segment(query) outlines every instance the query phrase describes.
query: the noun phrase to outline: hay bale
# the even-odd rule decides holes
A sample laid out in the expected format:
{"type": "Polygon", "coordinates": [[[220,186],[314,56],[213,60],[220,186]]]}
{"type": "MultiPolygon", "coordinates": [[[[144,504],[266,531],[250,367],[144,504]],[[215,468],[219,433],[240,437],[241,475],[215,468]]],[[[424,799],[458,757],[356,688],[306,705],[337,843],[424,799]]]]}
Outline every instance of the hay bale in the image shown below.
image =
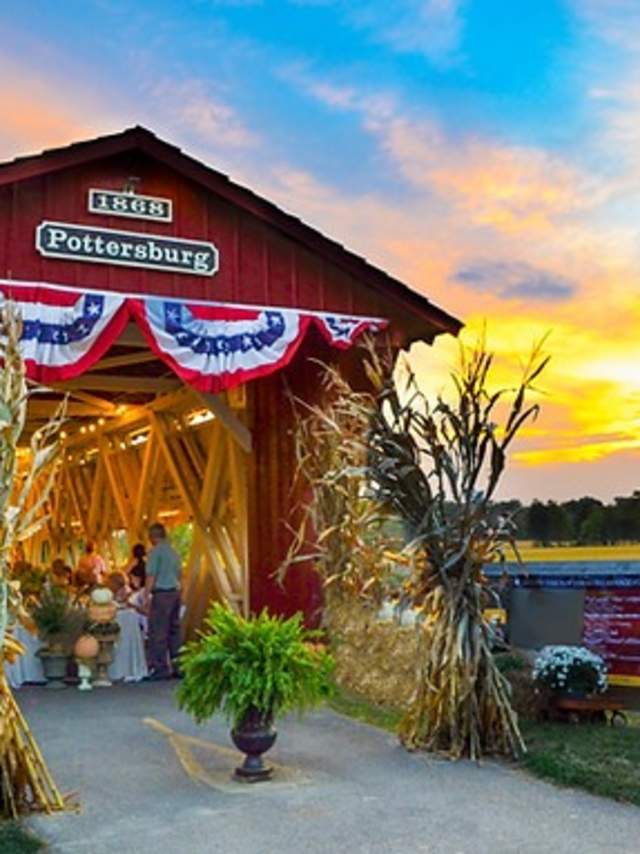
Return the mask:
{"type": "Polygon", "coordinates": [[[336,663],[336,681],[342,687],[378,704],[406,707],[414,691],[416,682],[416,660],[418,640],[416,627],[403,626],[391,621],[380,622],[374,608],[352,602],[344,602],[331,609],[327,622],[329,626],[336,663]]]}

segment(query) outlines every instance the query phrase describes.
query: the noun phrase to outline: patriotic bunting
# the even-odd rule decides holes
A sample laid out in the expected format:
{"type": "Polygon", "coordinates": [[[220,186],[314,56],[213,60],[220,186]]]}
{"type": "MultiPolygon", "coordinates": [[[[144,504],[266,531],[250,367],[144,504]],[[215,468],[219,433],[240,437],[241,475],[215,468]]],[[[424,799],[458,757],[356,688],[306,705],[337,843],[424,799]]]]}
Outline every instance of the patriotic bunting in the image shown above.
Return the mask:
{"type": "Polygon", "coordinates": [[[378,331],[387,325],[383,320],[277,308],[243,308],[221,303],[200,303],[147,297],[143,298],[96,291],[80,292],[43,284],[29,285],[6,281],[0,283],[0,299],[9,299],[17,305],[23,318],[22,350],[30,377],[41,382],[58,382],[78,376],[91,368],[115,342],[130,319],[137,322],[153,351],[181,378],[199,390],[215,393],[281,369],[291,361],[311,325],[315,325],[332,346],[346,350],[365,330],[378,331]]]}

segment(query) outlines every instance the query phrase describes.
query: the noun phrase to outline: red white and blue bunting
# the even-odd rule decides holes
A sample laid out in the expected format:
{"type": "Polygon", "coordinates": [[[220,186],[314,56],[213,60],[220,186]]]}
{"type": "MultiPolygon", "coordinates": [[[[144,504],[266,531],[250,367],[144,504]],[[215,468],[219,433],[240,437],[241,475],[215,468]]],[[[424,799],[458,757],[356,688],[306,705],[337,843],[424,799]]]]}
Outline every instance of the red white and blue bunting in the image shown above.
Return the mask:
{"type": "Polygon", "coordinates": [[[317,327],[331,346],[346,350],[365,331],[379,331],[387,325],[385,320],[275,307],[247,307],[218,303],[197,302],[119,294],[111,292],[69,290],[59,286],[0,280],[0,300],[9,299],[18,306],[23,319],[22,350],[30,378],[45,383],[61,382],[80,375],[91,368],[116,341],[131,319],[138,324],[153,351],[182,379],[201,391],[216,393],[279,370],[291,361],[311,326],[317,327]]]}

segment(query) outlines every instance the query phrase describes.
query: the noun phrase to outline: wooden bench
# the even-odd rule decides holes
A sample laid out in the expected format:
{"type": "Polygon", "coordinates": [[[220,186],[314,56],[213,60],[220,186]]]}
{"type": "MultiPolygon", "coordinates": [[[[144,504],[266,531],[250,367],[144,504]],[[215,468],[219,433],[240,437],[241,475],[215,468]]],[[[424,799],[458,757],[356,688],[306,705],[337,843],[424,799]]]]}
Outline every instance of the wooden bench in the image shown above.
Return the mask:
{"type": "Polygon", "coordinates": [[[563,720],[573,723],[587,722],[592,723],[608,723],[612,726],[626,726],[628,722],[624,709],[624,704],[622,700],[604,696],[594,696],[582,698],[562,697],[552,697],[549,706],[552,718],[563,720]]]}

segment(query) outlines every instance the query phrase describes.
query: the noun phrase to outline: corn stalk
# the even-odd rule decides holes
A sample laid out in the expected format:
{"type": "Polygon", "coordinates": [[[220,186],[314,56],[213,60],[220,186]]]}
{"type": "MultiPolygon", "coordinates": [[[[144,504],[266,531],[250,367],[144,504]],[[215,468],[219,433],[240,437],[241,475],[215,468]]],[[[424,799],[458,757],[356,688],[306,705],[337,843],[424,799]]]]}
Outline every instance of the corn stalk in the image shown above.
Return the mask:
{"type": "Polygon", "coordinates": [[[508,449],[521,427],[538,413],[538,405],[528,405],[528,395],[548,360],[535,348],[516,389],[488,392],[492,357],[481,342],[471,350],[461,349],[460,366],[452,375],[455,392],[453,403],[439,397],[432,406],[421,392],[411,373],[403,396],[393,382],[386,382],[377,402],[368,436],[368,477],[378,501],[403,519],[409,542],[407,549],[421,556],[408,583],[410,596],[423,615],[416,691],[399,731],[405,747],[444,751],[454,759],[464,755],[476,759],[487,753],[520,753],[524,746],[510,702],[507,682],[497,670],[491,653],[489,632],[482,615],[490,600],[482,565],[503,558],[507,544],[515,547],[513,518],[494,515],[491,504],[506,465],[508,449]]]}
{"type": "Polygon", "coordinates": [[[483,611],[492,602],[482,569],[485,563],[504,559],[506,546],[514,547],[515,520],[495,514],[491,505],[507,461],[507,450],[522,426],[537,415],[538,405],[528,405],[529,392],[548,361],[535,347],[516,388],[488,392],[492,358],[482,343],[470,350],[461,349],[460,366],[452,375],[455,394],[452,404],[439,397],[432,406],[420,390],[412,373],[402,394],[393,379],[388,361],[381,360],[370,342],[366,368],[371,384],[371,393],[356,393],[334,368],[325,367],[325,403],[311,407],[297,401],[302,413],[296,432],[299,471],[311,490],[283,572],[295,561],[314,559],[328,591],[328,626],[331,631],[331,610],[343,613],[349,602],[377,603],[384,596],[392,569],[403,560],[408,570],[403,593],[422,613],[416,668],[416,691],[398,731],[405,747],[443,751],[454,759],[465,755],[477,759],[488,753],[521,753],[525,748],[511,704],[508,684],[494,664],[483,611]],[[401,519],[406,538],[402,555],[397,555],[398,543],[387,541],[384,520],[401,519]]]}
{"type": "Polygon", "coordinates": [[[52,419],[31,437],[28,463],[21,472],[17,445],[25,427],[29,392],[19,344],[22,328],[19,315],[10,303],[5,303],[0,312],[0,812],[14,817],[30,807],[48,812],[64,807],[64,802],[53,782],[27,724],[18,707],[4,675],[4,660],[11,660],[23,651],[11,634],[11,626],[25,617],[18,584],[10,580],[10,564],[11,554],[17,543],[30,537],[46,522],[46,504],[53,484],[59,448],[58,435],[64,416],[64,404],[52,419]]]}
{"type": "MultiPolygon", "coordinates": [[[[325,623],[330,623],[332,608],[342,602],[355,599],[364,604],[377,604],[384,598],[387,581],[394,557],[384,528],[390,514],[367,493],[365,477],[368,451],[363,439],[368,432],[375,403],[375,394],[354,391],[335,367],[323,364],[322,385],[322,404],[310,405],[296,397],[292,400],[297,416],[295,435],[298,485],[303,484],[308,495],[299,508],[300,525],[292,531],[293,537],[289,552],[278,573],[281,580],[292,565],[312,560],[323,581],[326,601],[325,623]]],[[[382,390],[382,379],[390,368],[372,352],[372,373],[382,390]]]]}

